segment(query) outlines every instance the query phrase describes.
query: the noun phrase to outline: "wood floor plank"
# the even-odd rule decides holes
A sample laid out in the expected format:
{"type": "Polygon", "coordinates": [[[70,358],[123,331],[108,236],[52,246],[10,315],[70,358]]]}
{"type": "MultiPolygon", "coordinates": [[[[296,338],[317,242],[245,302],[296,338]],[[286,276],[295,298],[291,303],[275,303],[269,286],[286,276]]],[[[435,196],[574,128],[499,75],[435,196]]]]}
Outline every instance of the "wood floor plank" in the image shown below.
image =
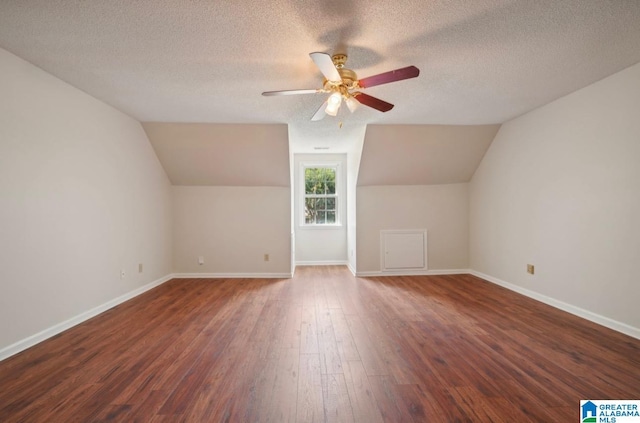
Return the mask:
{"type": "Polygon", "coordinates": [[[245,406],[244,415],[245,417],[239,420],[243,422],[264,422],[268,421],[269,416],[268,412],[272,398],[273,389],[278,370],[278,365],[279,357],[273,355],[265,360],[259,361],[260,365],[256,370],[254,376],[250,382],[248,387],[249,393],[245,406]]]}
{"type": "Polygon", "coordinates": [[[275,377],[271,392],[271,399],[265,412],[267,415],[267,421],[276,422],[295,422],[296,416],[300,356],[299,349],[287,348],[283,348],[276,367],[275,377]]]}
{"type": "Polygon", "coordinates": [[[413,384],[418,383],[420,379],[416,376],[421,370],[405,359],[404,352],[398,341],[397,334],[392,321],[398,317],[393,314],[384,313],[381,308],[379,313],[362,316],[362,321],[372,341],[377,347],[380,357],[383,361],[387,370],[398,384],[413,384]]]}
{"type": "Polygon", "coordinates": [[[319,353],[318,340],[318,332],[316,314],[316,309],[314,305],[303,306],[302,310],[300,326],[300,350],[301,354],[315,354],[319,353]]]}
{"type": "Polygon", "coordinates": [[[360,360],[360,356],[345,316],[342,309],[330,309],[329,312],[335,335],[337,348],[342,362],[345,360],[360,360]]]}
{"type": "Polygon", "coordinates": [[[292,303],[288,308],[285,318],[285,325],[281,340],[280,348],[295,349],[300,349],[301,342],[302,312],[302,306],[296,303],[292,303]]]}
{"type": "Polygon", "coordinates": [[[162,391],[145,391],[140,398],[137,398],[130,403],[134,404],[130,410],[122,416],[122,421],[133,422],[145,422],[148,418],[148,416],[156,414],[159,409],[162,405],[167,396],[167,393],[162,391]]]}
{"type": "Polygon", "coordinates": [[[389,423],[414,422],[413,417],[403,402],[398,389],[399,385],[395,383],[395,378],[388,376],[370,376],[369,380],[371,384],[372,390],[384,421],[389,423]]]}
{"type": "Polygon", "coordinates": [[[321,368],[322,374],[333,374],[342,373],[342,364],[335,335],[335,333],[331,319],[330,310],[326,309],[319,309],[316,316],[318,331],[318,346],[320,354],[321,368]]]}
{"type": "Polygon", "coordinates": [[[366,371],[367,375],[386,375],[390,374],[387,364],[382,355],[378,345],[372,340],[360,317],[350,314],[347,318],[348,325],[357,349],[361,361],[366,371]]]}
{"type": "Polygon", "coordinates": [[[324,409],[325,411],[325,421],[328,423],[351,423],[355,421],[344,376],[343,374],[321,374],[324,409]]]}
{"type": "Polygon", "coordinates": [[[299,267],[293,279],[174,279],[0,363],[0,419],[1,423],[77,421],[179,422],[223,421],[228,422],[359,422],[476,421],[507,422],[576,421],[580,399],[640,399],[640,341],[597,325],[469,275],[419,276],[356,278],[343,266],[299,267]]]}
{"type": "Polygon", "coordinates": [[[316,423],[325,421],[320,361],[319,354],[301,354],[300,357],[296,413],[296,422],[311,422],[316,423]]]}
{"type": "Polygon", "coordinates": [[[324,291],[326,302],[326,308],[334,309],[341,308],[340,302],[339,298],[341,297],[343,290],[341,289],[344,284],[340,284],[336,279],[337,278],[329,276],[321,279],[321,284],[324,291]]]}
{"type": "Polygon", "coordinates": [[[348,361],[344,363],[345,374],[345,380],[355,421],[377,423],[384,422],[380,410],[377,406],[376,400],[363,364],[361,361],[348,361]]]}
{"type": "Polygon", "coordinates": [[[471,421],[478,422],[488,422],[499,423],[503,422],[507,423],[515,420],[507,420],[488,402],[489,398],[473,387],[459,387],[448,390],[458,407],[461,408],[471,421]]]}

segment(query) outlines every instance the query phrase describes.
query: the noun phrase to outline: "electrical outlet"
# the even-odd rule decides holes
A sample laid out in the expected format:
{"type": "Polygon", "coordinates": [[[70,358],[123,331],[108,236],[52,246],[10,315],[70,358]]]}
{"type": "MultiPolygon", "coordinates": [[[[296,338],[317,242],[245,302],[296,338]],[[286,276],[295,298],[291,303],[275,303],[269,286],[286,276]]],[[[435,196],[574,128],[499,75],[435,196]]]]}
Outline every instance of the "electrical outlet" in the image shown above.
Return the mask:
{"type": "Polygon", "coordinates": [[[534,273],[534,265],[530,264],[527,264],[527,271],[528,273],[533,275],[534,273]]]}
{"type": "Polygon", "coordinates": [[[121,279],[124,279],[125,277],[125,270],[123,269],[121,269],[120,274],[121,279]]]}
{"type": "Polygon", "coordinates": [[[143,264],[141,263],[139,263],[138,270],[139,273],[142,273],[143,271],[143,264]]]}
{"type": "Polygon", "coordinates": [[[204,257],[202,256],[198,256],[198,263],[199,265],[203,265],[204,263],[204,257]]]}
{"type": "Polygon", "coordinates": [[[270,260],[269,254],[264,254],[264,261],[267,262],[270,260]]]}

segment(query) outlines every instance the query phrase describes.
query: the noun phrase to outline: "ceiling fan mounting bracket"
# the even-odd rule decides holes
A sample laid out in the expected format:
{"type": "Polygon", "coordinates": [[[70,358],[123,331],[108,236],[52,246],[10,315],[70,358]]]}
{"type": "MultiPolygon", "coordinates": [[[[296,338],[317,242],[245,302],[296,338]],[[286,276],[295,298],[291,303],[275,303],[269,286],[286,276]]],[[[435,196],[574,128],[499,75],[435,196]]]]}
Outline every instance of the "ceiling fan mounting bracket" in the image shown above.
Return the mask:
{"type": "Polygon", "coordinates": [[[345,54],[335,54],[332,56],[332,60],[336,68],[339,70],[343,68],[347,60],[348,56],[345,54]]]}

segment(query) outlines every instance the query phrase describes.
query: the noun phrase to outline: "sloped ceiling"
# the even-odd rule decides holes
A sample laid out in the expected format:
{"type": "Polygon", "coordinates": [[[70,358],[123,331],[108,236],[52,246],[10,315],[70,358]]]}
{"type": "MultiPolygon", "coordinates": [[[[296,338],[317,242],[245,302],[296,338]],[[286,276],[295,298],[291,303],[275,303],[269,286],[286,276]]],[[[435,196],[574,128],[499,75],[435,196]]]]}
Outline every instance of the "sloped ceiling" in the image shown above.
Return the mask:
{"type": "Polygon", "coordinates": [[[640,61],[640,0],[415,0],[399,1],[278,0],[216,1],[166,0],[8,0],[0,2],[0,46],[142,121],[163,122],[268,123],[302,124],[311,128],[334,127],[340,119],[347,125],[359,123],[410,124],[499,124],[640,61]],[[364,107],[351,116],[345,107],[340,116],[311,124],[309,120],[325,98],[319,95],[270,98],[260,96],[263,91],[302,88],[320,88],[323,78],[307,54],[314,51],[349,53],[348,65],[362,77],[410,65],[418,66],[422,74],[416,79],[370,88],[366,92],[397,105],[392,111],[384,114],[364,107]]]}
{"type": "MultiPolygon", "coordinates": [[[[390,1],[287,0],[205,1],[178,0],[0,0],[0,46],[143,122],[251,124],[289,124],[293,151],[312,151],[314,147],[329,148],[330,153],[344,151],[369,124],[474,125],[499,124],[592,83],[640,61],[640,0],[424,0],[390,1]],[[307,54],[316,51],[349,54],[347,66],[363,77],[415,64],[422,72],[418,78],[370,88],[366,92],[396,105],[386,114],[363,106],[352,115],[343,106],[337,117],[315,122],[309,120],[325,99],[320,94],[263,98],[262,91],[321,87],[322,76],[307,54]]],[[[190,174],[168,169],[176,183],[204,183],[204,174],[176,165],[190,174]]],[[[251,154],[252,145],[229,155],[251,154]]],[[[392,150],[398,147],[391,143],[384,146],[392,150]]]]}
{"type": "Polygon", "coordinates": [[[366,132],[357,185],[361,186],[372,185],[422,185],[460,183],[469,181],[499,129],[499,125],[459,126],[433,125],[368,125],[366,132]]]}
{"type": "Polygon", "coordinates": [[[224,124],[152,123],[144,123],[143,127],[173,185],[267,186],[290,186],[288,143],[288,130],[286,125],[274,125],[244,124],[240,125],[224,124]]]}

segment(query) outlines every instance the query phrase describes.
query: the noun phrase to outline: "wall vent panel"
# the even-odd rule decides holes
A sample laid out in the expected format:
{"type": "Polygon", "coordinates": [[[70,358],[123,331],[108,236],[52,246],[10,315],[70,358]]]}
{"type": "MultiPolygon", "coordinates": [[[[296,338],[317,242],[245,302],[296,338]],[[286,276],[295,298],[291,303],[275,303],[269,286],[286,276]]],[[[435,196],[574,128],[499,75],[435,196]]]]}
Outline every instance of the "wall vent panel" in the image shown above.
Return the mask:
{"type": "Polygon", "coordinates": [[[388,270],[417,269],[423,270],[427,269],[427,232],[424,228],[417,230],[384,230],[380,232],[381,266],[382,271],[388,270]]]}

